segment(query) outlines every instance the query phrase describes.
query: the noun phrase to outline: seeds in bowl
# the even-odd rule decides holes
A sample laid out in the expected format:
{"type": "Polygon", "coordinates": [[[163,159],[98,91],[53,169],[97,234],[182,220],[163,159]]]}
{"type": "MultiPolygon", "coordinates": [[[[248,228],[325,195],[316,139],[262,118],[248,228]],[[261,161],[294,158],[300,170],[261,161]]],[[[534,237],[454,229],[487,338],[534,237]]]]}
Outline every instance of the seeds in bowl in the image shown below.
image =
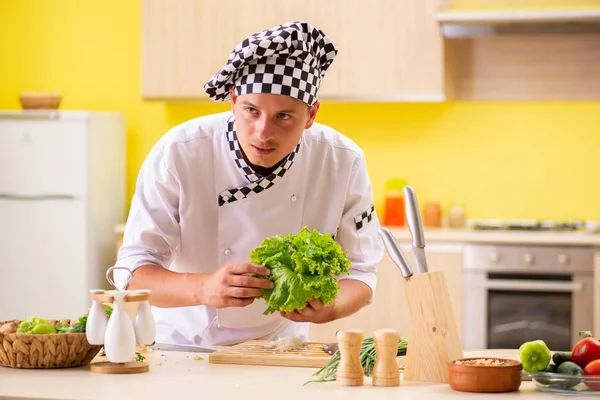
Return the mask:
{"type": "Polygon", "coordinates": [[[456,360],[455,363],[460,365],[479,366],[500,366],[515,365],[519,363],[513,360],[508,360],[489,358],[479,358],[481,359],[476,359],[456,360]]]}

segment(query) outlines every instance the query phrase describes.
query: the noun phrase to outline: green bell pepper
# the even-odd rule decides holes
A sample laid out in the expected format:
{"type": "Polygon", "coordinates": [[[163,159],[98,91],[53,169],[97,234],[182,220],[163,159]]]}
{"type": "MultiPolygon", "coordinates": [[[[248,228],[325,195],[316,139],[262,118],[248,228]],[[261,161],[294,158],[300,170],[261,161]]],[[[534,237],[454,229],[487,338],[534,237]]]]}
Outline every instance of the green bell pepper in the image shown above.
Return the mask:
{"type": "Polygon", "coordinates": [[[18,330],[17,328],[17,333],[34,334],[53,334],[57,333],[54,327],[45,319],[41,317],[32,317],[20,323],[18,330]]]}
{"type": "Polygon", "coordinates": [[[545,342],[542,340],[536,340],[534,341],[526,342],[521,345],[519,349],[519,354],[523,368],[526,372],[533,373],[540,371],[544,371],[549,364],[552,358],[551,353],[545,342]]]}

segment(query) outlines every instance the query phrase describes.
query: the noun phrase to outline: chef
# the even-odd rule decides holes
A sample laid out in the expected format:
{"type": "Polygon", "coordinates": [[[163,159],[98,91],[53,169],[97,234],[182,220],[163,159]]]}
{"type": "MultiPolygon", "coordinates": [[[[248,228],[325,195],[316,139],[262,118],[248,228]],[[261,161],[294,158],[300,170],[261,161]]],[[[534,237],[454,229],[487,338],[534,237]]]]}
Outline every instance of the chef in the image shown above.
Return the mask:
{"type": "Polygon", "coordinates": [[[315,122],[320,105],[317,94],[321,81],[337,53],[337,49],[322,31],[302,21],[280,25],[251,35],[237,45],[222,68],[204,86],[210,99],[231,102],[232,111],[199,117],[171,128],[154,146],[141,167],[116,265],[127,268],[133,273],[129,286],[122,274],[116,275],[117,284],[130,289],[150,289],[157,330],[156,341],[164,343],[206,345],[229,345],[252,339],[271,339],[292,335],[308,341],[308,323],[324,323],[354,314],[372,300],[376,286],[376,268],[383,255],[383,245],[378,235],[379,222],[373,206],[372,191],[363,151],[354,143],[332,128],[315,122]],[[339,291],[334,303],[326,306],[319,300],[312,300],[301,310],[263,315],[267,307],[264,299],[257,299],[264,289],[273,287],[267,267],[249,264],[249,253],[267,237],[297,233],[305,226],[333,236],[351,260],[350,274],[339,276],[339,291]]]}

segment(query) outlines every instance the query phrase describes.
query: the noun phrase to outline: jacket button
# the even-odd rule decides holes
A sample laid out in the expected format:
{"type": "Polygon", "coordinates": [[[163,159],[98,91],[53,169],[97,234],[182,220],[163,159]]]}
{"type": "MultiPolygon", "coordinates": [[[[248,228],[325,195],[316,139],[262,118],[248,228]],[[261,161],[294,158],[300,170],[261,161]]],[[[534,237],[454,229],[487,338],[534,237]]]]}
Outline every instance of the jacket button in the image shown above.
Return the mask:
{"type": "Polygon", "coordinates": [[[230,198],[230,196],[226,195],[224,195],[223,197],[222,195],[223,201],[228,202],[230,198]]]}
{"type": "Polygon", "coordinates": [[[231,254],[231,250],[228,248],[224,250],[224,254],[227,256],[229,256],[231,254]]]}
{"type": "Polygon", "coordinates": [[[291,200],[292,203],[296,202],[297,199],[295,195],[292,195],[290,200],[291,200]]]}

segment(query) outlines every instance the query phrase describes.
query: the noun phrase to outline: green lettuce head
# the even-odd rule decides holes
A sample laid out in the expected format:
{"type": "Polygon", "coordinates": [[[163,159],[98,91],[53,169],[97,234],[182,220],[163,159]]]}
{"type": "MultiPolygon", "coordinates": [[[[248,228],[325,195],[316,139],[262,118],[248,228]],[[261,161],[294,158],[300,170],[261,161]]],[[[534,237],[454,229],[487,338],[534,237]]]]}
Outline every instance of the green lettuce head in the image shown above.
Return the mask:
{"type": "Polygon", "coordinates": [[[264,266],[270,269],[271,273],[268,277],[274,284],[274,289],[264,289],[261,298],[265,298],[268,308],[263,314],[267,315],[277,311],[292,311],[304,308],[309,300],[320,299],[324,305],[331,304],[337,296],[339,285],[335,277],[344,273],[349,274],[350,261],[341,247],[329,234],[322,234],[316,230],[311,231],[305,227],[298,233],[285,236],[279,235],[264,239],[260,245],[252,250],[250,257],[251,263],[264,266]]]}

